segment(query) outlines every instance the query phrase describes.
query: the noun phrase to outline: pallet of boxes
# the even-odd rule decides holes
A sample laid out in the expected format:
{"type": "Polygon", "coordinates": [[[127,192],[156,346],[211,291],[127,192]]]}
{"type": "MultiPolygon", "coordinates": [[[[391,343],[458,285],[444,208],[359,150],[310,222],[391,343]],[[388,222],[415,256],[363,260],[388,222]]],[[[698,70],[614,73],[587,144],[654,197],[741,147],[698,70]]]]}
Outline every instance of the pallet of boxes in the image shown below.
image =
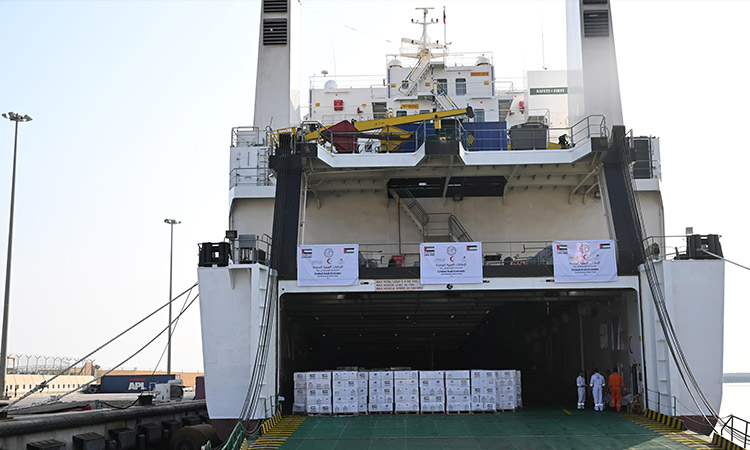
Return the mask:
{"type": "Polygon", "coordinates": [[[294,413],[306,413],[307,385],[307,372],[296,372],[294,375],[294,401],[292,411],[294,413]]]}
{"type": "Polygon", "coordinates": [[[357,411],[360,413],[368,413],[368,388],[369,372],[358,371],[357,374],[357,411]]]}
{"type": "Polygon", "coordinates": [[[444,375],[444,371],[419,371],[420,401],[420,410],[421,414],[440,413],[445,413],[445,396],[444,375]]]}
{"type": "Polygon", "coordinates": [[[492,370],[481,370],[475,369],[471,371],[471,389],[472,411],[477,412],[496,412],[496,371],[492,370]]]}
{"type": "Polygon", "coordinates": [[[446,413],[451,414],[470,413],[472,409],[470,370],[452,370],[450,371],[445,371],[446,408],[446,413]]]}
{"type": "Polygon", "coordinates": [[[522,406],[521,397],[521,384],[520,371],[512,370],[500,370],[496,372],[496,388],[498,397],[497,400],[497,411],[515,411],[517,407],[522,406]]]}
{"type": "Polygon", "coordinates": [[[332,412],[337,415],[354,415],[358,414],[358,371],[333,371],[332,374],[333,383],[332,412]]]}
{"type": "Polygon", "coordinates": [[[395,411],[398,414],[419,413],[420,409],[419,375],[419,371],[404,370],[394,371],[395,411]]]}
{"type": "Polygon", "coordinates": [[[392,413],[394,409],[393,406],[394,399],[393,392],[393,371],[371,371],[368,375],[369,394],[368,413],[392,413]]]}
{"type": "Polygon", "coordinates": [[[331,372],[307,372],[307,379],[306,411],[308,415],[330,415],[332,411],[331,372]]]}

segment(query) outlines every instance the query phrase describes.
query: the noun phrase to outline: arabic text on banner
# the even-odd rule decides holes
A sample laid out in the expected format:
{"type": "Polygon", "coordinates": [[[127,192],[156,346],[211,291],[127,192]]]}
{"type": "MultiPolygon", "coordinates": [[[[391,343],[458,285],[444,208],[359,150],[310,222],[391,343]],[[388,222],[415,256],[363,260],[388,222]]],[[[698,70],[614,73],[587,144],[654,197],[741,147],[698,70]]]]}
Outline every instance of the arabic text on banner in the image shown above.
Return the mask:
{"type": "Polygon", "coordinates": [[[613,240],[592,240],[588,241],[557,241],[553,243],[554,282],[602,282],[617,281],[617,269],[615,247],[613,240]]]}
{"type": "Polygon", "coordinates": [[[297,286],[346,286],[355,285],[359,283],[358,244],[349,244],[341,245],[333,244],[331,245],[306,245],[298,247],[297,270],[297,286]]]}
{"type": "Polygon", "coordinates": [[[449,243],[421,243],[420,248],[420,283],[425,284],[458,284],[483,283],[482,252],[481,242],[451,242],[449,243]]]}

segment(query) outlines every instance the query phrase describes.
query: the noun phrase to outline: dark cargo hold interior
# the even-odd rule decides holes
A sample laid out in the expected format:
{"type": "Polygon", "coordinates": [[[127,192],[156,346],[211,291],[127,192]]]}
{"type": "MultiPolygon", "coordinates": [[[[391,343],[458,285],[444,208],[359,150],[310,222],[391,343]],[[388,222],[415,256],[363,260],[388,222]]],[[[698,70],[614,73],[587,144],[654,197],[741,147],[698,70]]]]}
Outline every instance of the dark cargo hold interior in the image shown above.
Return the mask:
{"type": "Polygon", "coordinates": [[[522,371],[524,395],[527,403],[537,397],[551,401],[550,392],[570,392],[581,365],[582,352],[587,376],[596,364],[603,371],[617,362],[627,362],[628,348],[601,348],[600,324],[610,322],[613,316],[620,315],[624,328],[631,334],[639,335],[639,323],[629,324],[623,312],[626,300],[635,301],[635,292],[628,290],[536,290],[532,291],[432,291],[375,293],[283,294],[281,304],[281,335],[279,349],[281,382],[280,393],[287,398],[292,398],[293,372],[328,370],[347,367],[358,367],[366,369],[408,367],[418,370],[483,369],[518,369],[522,371]]]}

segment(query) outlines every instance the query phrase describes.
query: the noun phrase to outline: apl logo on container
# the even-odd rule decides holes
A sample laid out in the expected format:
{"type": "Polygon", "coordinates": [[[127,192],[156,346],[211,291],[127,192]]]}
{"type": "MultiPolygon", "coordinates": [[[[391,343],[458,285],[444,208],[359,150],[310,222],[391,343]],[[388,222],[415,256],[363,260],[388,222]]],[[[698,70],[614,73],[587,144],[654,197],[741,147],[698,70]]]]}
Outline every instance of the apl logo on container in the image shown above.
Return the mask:
{"type": "Polygon", "coordinates": [[[129,379],[128,391],[142,391],[146,390],[145,381],[147,380],[144,378],[133,378],[129,379]]]}

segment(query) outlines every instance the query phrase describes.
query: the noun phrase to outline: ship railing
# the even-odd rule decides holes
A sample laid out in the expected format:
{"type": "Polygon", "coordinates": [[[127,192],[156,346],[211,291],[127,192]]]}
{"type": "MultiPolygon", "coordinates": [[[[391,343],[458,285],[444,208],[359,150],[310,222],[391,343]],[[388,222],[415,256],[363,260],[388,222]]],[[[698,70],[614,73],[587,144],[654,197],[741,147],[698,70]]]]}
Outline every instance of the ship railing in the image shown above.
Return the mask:
{"type": "MultiPolygon", "coordinates": [[[[488,266],[513,265],[552,265],[552,241],[492,241],[482,242],[482,249],[483,265],[488,266]]],[[[420,253],[420,243],[410,242],[406,243],[359,243],[360,265],[372,268],[379,268],[392,266],[413,267],[419,267],[420,253]]]]}
{"type": "Polygon", "coordinates": [[[743,448],[747,448],[748,443],[750,443],[750,438],[748,434],[750,431],[750,423],[747,421],[733,415],[729,415],[727,418],[723,419],[723,424],[719,430],[719,434],[734,443],[741,446],[743,448]]]}
{"type": "Polygon", "coordinates": [[[230,241],[231,249],[231,259],[233,264],[247,264],[258,263],[268,265],[270,264],[270,260],[272,244],[272,238],[267,234],[258,235],[252,234],[243,234],[238,236],[230,241]]]}
{"type": "Polygon", "coordinates": [[[643,239],[643,244],[646,255],[654,261],[680,259],[686,259],[688,254],[688,235],[651,235],[643,239]]]}
{"type": "Polygon", "coordinates": [[[241,126],[232,128],[231,133],[231,147],[257,146],[266,144],[266,133],[262,131],[257,127],[251,126],[241,126]]]}
{"type": "Polygon", "coordinates": [[[467,67],[476,66],[480,58],[486,58],[488,63],[487,67],[489,72],[489,67],[493,64],[494,56],[493,52],[489,51],[484,52],[457,52],[455,53],[451,52],[443,57],[444,61],[446,67],[461,67],[459,66],[467,67]]]}
{"type": "Polygon", "coordinates": [[[316,75],[310,77],[310,89],[320,90],[326,88],[326,84],[330,81],[335,81],[336,87],[331,89],[341,90],[361,88],[368,88],[379,87],[384,88],[386,85],[386,80],[382,76],[374,75],[344,75],[324,76],[316,75]]]}
{"type": "Polygon", "coordinates": [[[646,408],[672,417],[676,416],[677,398],[674,396],[662,393],[661,392],[649,389],[645,389],[646,393],[646,408]]]}
{"type": "Polygon", "coordinates": [[[459,242],[473,241],[468,232],[455,215],[451,213],[427,213],[429,220],[423,224],[425,236],[447,236],[459,242]]]}
{"type": "Polygon", "coordinates": [[[579,142],[596,138],[609,138],[609,133],[606,123],[606,119],[604,115],[591,115],[582,119],[574,125],[570,127],[570,135],[571,145],[574,146],[579,142]]]}
{"type": "MultiPolygon", "coordinates": [[[[478,151],[531,150],[569,149],[586,140],[597,138],[609,138],[604,115],[594,115],[586,117],[571,127],[550,128],[543,123],[548,117],[546,110],[539,110],[538,117],[542,117],[542,121],[531,122],[521,129],[500,128],[496,125],[504,122],[472,122],[464,123],[457,121],[450,127],[445,119],[439,122],[444,126],[435,130],[436,121],[431,119],[416,123],[416,128],[401,125],[410,135],[406,138],[402,132],[381,133],[376,131],[369,134],[358,132],[336,132],[316,121],[304,121],[301,128],[308,130],[313,123],[320,132],[315,141],[329,153],[393,153],[414,152],[426,142],[434,140],[446,141],[459,140],[467,152],[478,151]],[[345,152],[330,142],[349,142],[354,151],[345,152]]],[[[276,143],[280,132],[297,133],[297,127],[281,130],[275,130],[270,135],[271,142],[276,143]]]]}
{"type": "Polygon", "coordinates": [[[508,79],[495,79],[494,82],[495,96],[501,96],[514,93],[519,92],[515,87],[515,81],[508,79]]]}
{"type": "Polygon", "coordinates": [[[661,164],[659,160],[654,157],[655,156],[650,141],[653,138],[649,136],[635,136],[632,129],[626,133],[626,140],[628,145],[628,149],[631,153],[631,162],[633,163],[629,168],[634,179],[651,179],[653,178],[661,180],[661,164]],[[636,150],[636,141],[642,139],[649,139],[649,154],[648,159],[639,159],[636,150]]]}
{"type": "Polygon", "coordinates": [[[270,169],[267,167],[243,168],[235,168],[230,171],[230,189],[239,186],[269,186],[273,185],[270,177],[271,173],[270,169]]]}

